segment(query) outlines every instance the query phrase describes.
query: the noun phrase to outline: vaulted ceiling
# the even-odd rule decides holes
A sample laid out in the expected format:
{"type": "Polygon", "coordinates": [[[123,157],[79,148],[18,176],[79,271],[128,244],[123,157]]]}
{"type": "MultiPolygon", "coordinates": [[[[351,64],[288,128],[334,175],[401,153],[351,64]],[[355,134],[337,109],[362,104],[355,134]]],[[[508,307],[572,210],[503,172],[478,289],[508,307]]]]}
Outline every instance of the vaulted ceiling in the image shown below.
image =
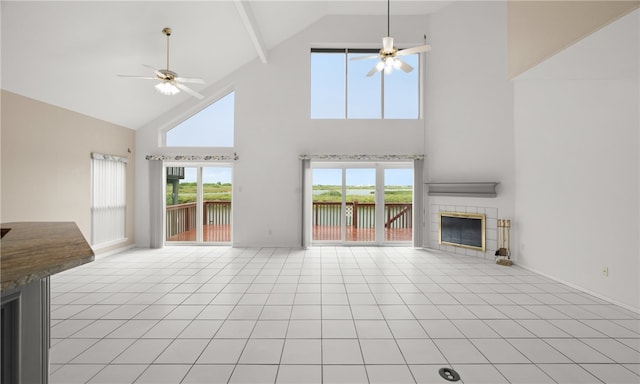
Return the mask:
{"type": "MultiPolygon", "coordinates": [[[[166,66],[166,38],[160,31],[165,27],[172,27],[170,68],[183,77],[201,77],[206,84],[192,86],[195,90],[207,94],[207,88],[239,67],[253,60],[268,62],[271,49],[323,17],[329,15],[379,15],[387,13],[387,2],[383,0],[315,0],[256,1],[219,0],[190,2],[166,1],[110,2],[84,1],[59,2],[1,1],[2,89],[133,129],[140,127],[189,98],[184,92],[169,98],[154,91],[153,81],[121,78],[118,74],[152,76],[153,72],[142,64],[162,69],[166,66]]],[[[446,5],[451,1],[393,0],[391,4],[391,15],[428,14],[446,5]]],[[[372,43],[378,43],[381,36],[371,36],[372,43]]]]}

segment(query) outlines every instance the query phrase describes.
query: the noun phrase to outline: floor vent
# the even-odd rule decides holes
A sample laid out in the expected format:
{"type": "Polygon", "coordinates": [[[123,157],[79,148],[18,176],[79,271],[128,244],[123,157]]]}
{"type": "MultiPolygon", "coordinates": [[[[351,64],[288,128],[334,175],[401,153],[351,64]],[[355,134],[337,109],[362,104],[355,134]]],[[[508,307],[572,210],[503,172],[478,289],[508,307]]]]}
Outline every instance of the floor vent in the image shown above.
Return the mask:
{"type": "Polygon", "coordinates": [[[460,376],[459,375],[454,369],[450,368],[441,368],[439,371],[439,375],[443,378],[448,381],[455,382],[460,380],[460,376]]]}

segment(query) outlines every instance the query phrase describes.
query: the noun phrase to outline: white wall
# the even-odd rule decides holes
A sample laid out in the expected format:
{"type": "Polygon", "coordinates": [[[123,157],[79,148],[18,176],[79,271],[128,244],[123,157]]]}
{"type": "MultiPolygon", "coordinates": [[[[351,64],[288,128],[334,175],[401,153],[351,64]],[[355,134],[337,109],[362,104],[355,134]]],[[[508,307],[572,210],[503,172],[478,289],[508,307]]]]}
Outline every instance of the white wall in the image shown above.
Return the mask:
{"type": "Polygon", "coordinates": [[[127,172],[126,223],[125,223],[127,241],[108,247],[103,247],[95,252],[102,253],[134,243],[134,177],[137,171],[135,161],[129,150],[134,152],[135,135],[133,130],[116,125],[3,90],[2,95],[1,144],[1,190],[2,222],[27,221],[71,221],[76,223],[86,239],[91,242],[91,153],[96,152],[128,157],[127,172]]]}
{"type": "Polygon", "coordinates": [[[522,265],[636,310],[640,310],[639,178],[639,125],[640,11],[635,11],[574,45],[520,76],[515,80],[515,125],[516,215],[520,223],[516,236],[520,239],[519,260],[522,265]],[[602,267],[608,267],[608,277],[603,276],[602,267]]]}
{"type": "MultiPolygon", "coordinates": [[[[457,2],[428,17],[428,39],[433,48],[428,57],[426,111],[428,132],[426,141],[427,153],[426,161],[428,182],[499,182],[497,198],[428,197],[425,207],[431,211],[431,219],[443,205],[450,210],[482,211],[487,214],[488,241],[486,254],[451,247],[442,249],[461,252],[475,256],[488,257],[494,253],[496,248],[495,233],[496,217],[514,219],[513,84],[506,79],[506,2],[457,2]]],[[[432,240],[425,245],[437,248],[437,224],[432,222],[423,238],[432,240]]]]}
{"type": "MultiPolygon", "coordinates": [[[[424,120],[310,120],[310,88],[309,51],[311,47],[379,47],[386,30],[386,17],[355,17],[333,16],[324,18],[296,36],[269,52],[269,63],[252,62],[206,90],[207,100],[197,104],[191,99],[184,104],[137,131],[136,140],[138,156],[136,230],[138,246],[149,246],[149,177],[145,154],[184,154],[229,153],[229,150],[201,149],[169,149],[158,146],[160,131],[166,128],[232,89],[236,91],[235,142],[234,150],[239,157],[234,166],[233,220],[234,224],[234,246],[300,246],[301,228],[300,154],[324,153],[341,154],[424,154],[424,120]]],[[[391,19],[393,34],[398,45],[418,45],[423,43],[423,36],[426,32],[426,16],[406,16],[391,19]]]]}

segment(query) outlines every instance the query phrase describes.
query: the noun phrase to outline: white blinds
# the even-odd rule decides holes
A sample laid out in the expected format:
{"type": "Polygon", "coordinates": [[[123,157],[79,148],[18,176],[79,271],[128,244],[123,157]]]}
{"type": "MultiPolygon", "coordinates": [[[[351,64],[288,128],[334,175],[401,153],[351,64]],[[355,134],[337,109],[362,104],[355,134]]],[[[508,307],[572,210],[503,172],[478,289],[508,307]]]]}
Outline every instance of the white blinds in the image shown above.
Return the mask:
{"type": "Polygon", "coordinates": [[[91,241],[93,246],[103,245],[125,239],[126,185],[126,158],[108,155],[92,153],[92,202],[91,206],[92,220],[92,237],[91,241]]]}

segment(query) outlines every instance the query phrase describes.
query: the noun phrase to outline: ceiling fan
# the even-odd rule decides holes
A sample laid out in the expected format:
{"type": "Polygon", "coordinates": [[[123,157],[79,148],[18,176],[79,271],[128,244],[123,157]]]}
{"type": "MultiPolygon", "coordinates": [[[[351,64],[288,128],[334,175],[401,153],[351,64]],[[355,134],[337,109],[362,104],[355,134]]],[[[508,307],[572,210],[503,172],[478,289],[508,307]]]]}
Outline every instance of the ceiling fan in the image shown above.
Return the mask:
{"type": "Polygon", "coordinates": [[[383,46],[377,55],[353,57],[351,60],[365,60],[377,58],[380,60],[367,74],[368,77],[372,76],[376,73],[384,70],[385,74],[390,74],[395,69],[400,69],[407,73],[412,71],[414,68],[404,61],[400,59],[400,57],[417,53],[426,52],[430,50],[431,46],[427,44],[406,49],[398,50],[394,45],[394,39],[390,35],[390,0],[387,0],[387,36],[382,38],[383,46]]]}
{"type": "Polygon", "coordinates": [[[160,82],[155,85],[156,90],[165,95],[174,95],[182,91],[201,100],[204,96],[183,84],[188,83],[204,84],[203,80],[199,78],[189,78],[179,77],[177,73],[170,70],[169,67],[169,38],[172,33],[172,29],[167,27],[162,30],[162,32],[167,38],[167,60],[166,69],[156,69],[148,65],[142,65],[153,70],[155,75],[153,76],[117,75],[120,77],[151,80],[159,80],[160,82]]]}

